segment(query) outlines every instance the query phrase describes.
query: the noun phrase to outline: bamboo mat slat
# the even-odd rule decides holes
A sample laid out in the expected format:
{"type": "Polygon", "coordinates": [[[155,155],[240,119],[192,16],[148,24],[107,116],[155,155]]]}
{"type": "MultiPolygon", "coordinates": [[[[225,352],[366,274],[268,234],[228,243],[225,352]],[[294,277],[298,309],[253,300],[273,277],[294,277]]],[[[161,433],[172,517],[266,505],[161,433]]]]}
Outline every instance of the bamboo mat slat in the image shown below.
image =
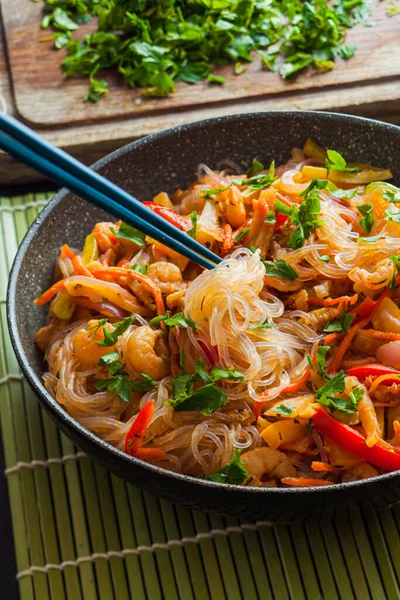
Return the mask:
{"type": "Polygon", "coordinates": [[[29,226],[48,199],[47,194],[30,194],[24,197],[0,199],[0,421],[13,528],[18,581],[21,600],[312,600],[400,600],[400,503],[378,509],[353,507],[340,511],[331,519],[317,521],[310,518],[301,523],[271,525],[266,522],[246,523],[175,505],[142,492],[96,465],[63,436],[40,407],[32,391],[22,377],[11,346],[6,325],[5,299],[8,273],[17,248],[29,226]]]}

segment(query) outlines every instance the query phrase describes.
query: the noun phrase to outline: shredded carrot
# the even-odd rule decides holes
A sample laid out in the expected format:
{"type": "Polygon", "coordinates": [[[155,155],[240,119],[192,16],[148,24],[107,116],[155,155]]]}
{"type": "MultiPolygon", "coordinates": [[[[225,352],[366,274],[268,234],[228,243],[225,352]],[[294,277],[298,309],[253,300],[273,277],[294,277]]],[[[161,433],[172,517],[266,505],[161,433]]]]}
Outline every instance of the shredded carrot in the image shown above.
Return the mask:
{"type": "Polygon", "coordinates": [[[75,255],[73,259],[72,260],[75,271],[77,275],[81,275],[89,277],[93,277],[91,271],[87,269],[83,263],[82,257],[79,255],[75,255]]]}
{"type": "Polygon", "coordinates": [[[372,329],[367,329],[362,331],[364,336],[380,339],[382,340],[395,341],[400,340],[400,334],[390,332],[386,332],[372,329]]]}
{"type": "Polygon", "coordinates": [[[325,336],[324,341],[324,345],[328,345],[333,341],[337,339],[340,339],[346,334],[338,332],[336,333],[332,333],[325,336]]]}
{"type": "MultiPolygon", "coordinates": [[[[307,369],[304,374],[300,380],[292,384],[290,384],[280,392],[280,395],[295,392],[300,390],[304,387],[311,376],[309,369],[307,369]]],[[[269,390],[265,390],[267,391],[262,392],[259,397],[255,402],[258,403],[264,402],[268,400],[269,390]]]]}
{"type": "Polygon", "coordinates": [[[323,462],[319,461],[313,461],[311,465],[311,466],[314,471],[321,472],[327,472],[336,473],[340,472],[340,469],[333,467],[333,466],[323,462]]]}
{"type": "Polygon", "coordinates": [[[224,227],[224,239],[223,244],[221,250],[221,254],[224,255],[231,249],[234,244],[233,234],[231,225],[227,222],[224,227]]]}
{"type": "Polygon", "coordinates": [[[49,302],[56,294],[64,288],[65,279],[58,281],[57,283],[53,285],[34,301],[35,305],[38,306],[42,306],[49,302]]]}
{"type": "Polygon", "coordinates": [[[336,350],[333,360],[329,368],[329,372],[334,372],[338,370],[345,354],[349,348],[351,344],[353,339],[359,330],[366,326],[370,320],[370,316],[361,321],[351,327],[342,340],[340,344],[336,350]]]}
{"type": "Polygon", "coordinates": [[[125,277],[133,279],[143,284],[154,296],[158,315],[165,315],[165,308],[160,288],[147,276],[133,270],[117,267],[106,267],[106,268],[94,270],[93,273],[94,277],[104,280],[110,279],[116,279],[120,277],[125,277]]]}
{"type": "Polygon", "coordinates": [[[285,477],[281,479],[281,482],[287,485],[298,487],[320,486],[329,485],[333,485],[332,482],[321,479],[306,478],[292,477],[285,477]]]}
{"type": "Polygon", "coordinates": [[[75,254],[72,250],[68,244],[64,244],[60,249],[61,253],[61,255],[73,260],[75,256],[75,254]]]}
{"type": "Polygon", "coordinates": [[[330,298],[326,298],[324,299],[316,297],[309,297],[307,300],[309,304],[314,305],[326,307],[334,306],[339,304],[353,305],[358,299],[358,295],[357,293],[352,296],[342,296],[334,299],[330,298]]]}
{"type": "Polygon", "coordinates": [[[311,376],[309,369],[308,368],[302,377],[299,381],[289,385],[281,391],[281,394],[288,393],[296,392],[300,390],[304,387],[311,376]]]}
{"type": "MultiPolygon", "coordinates": [[[[381,383],[386,380],[393,380],[396,375],[396,373],[394,374],[385,374],[378,377],[372,381],[369,391],[370,394],[373,394],[376,390],[376,389],[379,385],[381,383]]],[[[399,379],[399,384],[400,382],[400,377],[399,379]]]]}

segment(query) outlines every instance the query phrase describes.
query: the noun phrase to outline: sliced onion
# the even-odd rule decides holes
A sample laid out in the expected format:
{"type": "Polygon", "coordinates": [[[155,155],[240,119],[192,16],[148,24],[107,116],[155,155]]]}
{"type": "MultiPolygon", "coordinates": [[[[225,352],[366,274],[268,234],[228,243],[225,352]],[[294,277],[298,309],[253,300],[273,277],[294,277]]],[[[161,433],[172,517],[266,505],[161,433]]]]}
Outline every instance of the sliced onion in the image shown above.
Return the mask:
{"type": "Polygon", "coordinates": [[[285,192],[291,194],[296,194],[298,195],[304,191],[309,185],[309,183],[301,184],[297,184],[292,178],[297,174],[297,170],[289,170],[283,173],[281,178],[280,189],[285,192]]]}

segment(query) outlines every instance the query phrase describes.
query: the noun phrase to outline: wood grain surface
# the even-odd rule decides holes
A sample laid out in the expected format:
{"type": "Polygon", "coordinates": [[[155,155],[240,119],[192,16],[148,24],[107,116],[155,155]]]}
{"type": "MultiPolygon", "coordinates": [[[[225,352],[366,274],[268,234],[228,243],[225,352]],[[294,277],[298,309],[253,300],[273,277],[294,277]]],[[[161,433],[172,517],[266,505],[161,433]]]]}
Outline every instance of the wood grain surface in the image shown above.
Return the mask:
{"type": "Polygon", "coordinates": [[[88,85],[87,80],[79,77],[66,78],[59,69],[65,50],[58,52],[52,49],[52,42],[41,42],[41,38],[48,36],[48,32],[40,28],[43,4],[27,0],[1,0],[3,19],[16,107],[18,114],[28,122],[39,127],[53,127],[84,123],[93,123],[111,119],[156,117],[162,120],[163,116],[177,111],[199,109],[214,109],[229,103],[276,99],[278,105],[285,101],[290,104],[290,99],[304,98],[319,91],[331,91],[334,95],[340,93],[342,103],[346,103],[355,85],[374,84],[373,97],[379,98],[379,87],[383,82],[392,81],[394,86],[400,86],[400,16],[388,17],[385,12],[391,0],[375,1],[374,27],[357,26],[348,33],[348,41],[359,46],[356,55],[348,61],[337,60],[335,69],[328,73],[318,73],[310,69],[296,77],[288,80],[282,80],[279,75],[262,68],[258,59],[254,61],[246,72],[239,76],[232,75],[232,66],[221,67],[218,72],[228,77],[224,86],[217,86],[204,82],[194,85],[178,83],[176,95],[166,99],[143,98],[139,89],[130,89],[115,75],[104,75],[110,81],[110,92],[99,104],[82,103],[88,85]]]}

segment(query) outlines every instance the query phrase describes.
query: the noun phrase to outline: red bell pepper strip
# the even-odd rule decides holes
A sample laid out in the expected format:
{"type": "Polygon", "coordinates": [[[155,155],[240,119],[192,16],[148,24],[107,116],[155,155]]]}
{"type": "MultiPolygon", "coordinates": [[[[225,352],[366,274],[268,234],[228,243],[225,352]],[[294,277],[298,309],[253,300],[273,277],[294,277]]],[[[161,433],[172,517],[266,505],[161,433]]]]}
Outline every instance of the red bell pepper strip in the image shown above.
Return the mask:
{"type": "Polygon", "coordinates": [[[374,379],[383,375],[392,375],[393,373],[393,378],[388,378],[381,382],[387,385],[391,385],[394,383],[400,383],[400,371],[394,369],[378,363],[372,363],[370,364],[365,364],[350,368],[348,371],[348,375],[353,376],[360,380],[365,380],[368,376],[374,379]]]}
{"type": "Polygon", "coordinates": [[[142,204],[178,228],[184,231],[188,231],[191,227],[191,224],[186,221],[186,219],[172,209],[163,206],[159,204],[152,202],[146,201],[142,204]]]}
{"type": "Polygon", "coordinates": [[[154,406],[153,402],[149,401],[142,408],[128,432],[125,439],[125,452],[130,455],[140,459],[159,458],[165,455],[164,451],[157,448],[141,448],[143,438],[149,424],[154,413],[154,406]]]}
{"type": "Polygon", "coordinates": [[[289,217],[290,216],[280,213],[276,213],[276,218],[275,216],[276,221],[275,228],[275,232],[279,232],[283,226],[287,221],[289,217]]]}
{"type": "Polygon", "coordinates": [[[358,322],[358,320],[361,320],[370,316],[378,305],[378,301],[375,301],[368,297],[366,297],[359,305],[359,306],[350,311],[350,315],[351,314],[355,315],[355,322],[358,322]]]}
{"type": "Polygon", "coordinates": [[[360,457],[365,461],[388,471],[393,471],[400,470],[400,450],[382,441],[377,442],[373,447],[368,447],[365,442],[365,437],[349,426],[336,420],[323,410],[319,408],[311,419],[319,432],[333,441],[346,450],[360,457]]]}

